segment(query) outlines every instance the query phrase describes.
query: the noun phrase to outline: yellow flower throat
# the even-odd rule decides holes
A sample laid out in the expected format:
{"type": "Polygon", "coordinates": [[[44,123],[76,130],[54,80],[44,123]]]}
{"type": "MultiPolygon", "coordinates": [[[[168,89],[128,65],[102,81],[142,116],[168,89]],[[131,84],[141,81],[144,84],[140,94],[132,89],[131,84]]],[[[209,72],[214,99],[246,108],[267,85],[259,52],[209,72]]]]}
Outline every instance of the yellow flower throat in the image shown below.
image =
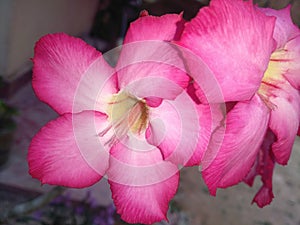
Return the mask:
{"type": "Polygon", "coordinates": [[[286,59],[287,54],[287,50],[283,49],[279,49],[281,50],[277,50],[271,55],[269,63],[267,69],[264,74],[261,84],[258,90],[258,93],[261,98],[270,109],[272,109],[276,108],[276,104],[275,106],[272,102],[270,102],[271,91],[269,91],[273,88],[278,88],[278,84],[282,82],[283,82],[284,77],[281,75],[285,73],[285,68],[289,62],[289,61],[290,60],[286,59]]]}
{"type": "Polygon", "coordinates": [[[139,99],[125,92],[121,92],[114,94],[111,98],[108,103],[107,112],[109,119],[112,124],[112,126],[115,130],[119,134],[123,135],[129,131],[135,134],[139,134],[146,129],[148,125],[149,109],[144,99],[139,99]]]}

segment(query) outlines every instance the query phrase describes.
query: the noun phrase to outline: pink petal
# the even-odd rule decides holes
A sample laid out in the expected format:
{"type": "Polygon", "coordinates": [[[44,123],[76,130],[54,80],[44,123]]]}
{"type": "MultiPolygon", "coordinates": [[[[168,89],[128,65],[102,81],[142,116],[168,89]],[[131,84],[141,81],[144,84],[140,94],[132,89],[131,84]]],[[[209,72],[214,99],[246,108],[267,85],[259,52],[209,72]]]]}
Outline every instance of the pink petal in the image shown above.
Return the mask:
{"type": "MultiPolygon", "coordinates": [[[[264,176],[267,175],[271,175],[271,179],[273,175],[268,172],[268,161],[265,160],[268,159],[268,155],[270,154],[272,144],[273,144],[276,139],[275,135],[271,132],[273,131],[268,130],[264,138],[263,142],[257,155],[256,160],[248,174],[245,176],[243,181],[249,185],[250,186],[252,186],[254,182],[255,177],[258,175],[264,176]]],[[[262,180],[269,181],[269,179],[265,179],[268,177],[266,177],[262,180]]],[[[273,183],[268,182],[268,185],[273,183]]]]}
{"type": "Polygon", "coordinates": [[[291,5],[289,5],[285,8],[280,10],[277,10],[269,8],[261,8],[257,7],[258,10],[262,12],[268,16],[272,16],[276,17],[276,21],[275,25],[274,34],[273,36],[277,43],[277,49],[279,49],[284,48],[285,44],[289,41],[300,35],[300,33],[299,29],[293,22],[291,18],[290,9],[291,11],[291,5]]]}
{"type": "MultiPolygon", "coordinates": [[[[197,16],[188,23],[186,23],[185,29],[181,37],[180,44],[192,51],[202,59],[213,73],[221,88],[225,101],[232,101],[249,100],[258,89],[265,70],[267,68],[270,56],[275,47],[272,36],[275,22],[275,18],[267,17],[256,9],[253,5],[251,1],[234,0],[212,0],[209,6],[201,9],[197,16]]],[[[204,79],[201,86],[205,86],[206,84],[204,79]]],[[[198,74],[192,73],[191,76],[194,77],[198,74]]]]}
{"type": "Polygon", "coordinates": [[[122,219],[129,223],[140,223],[151,224],[166,219],[166,215],[168,208],[169,201],[173,198],[177,190],[179,179],[179,175],[177,167],[168,162],[163,161],[160,151],[155,147],[148,144],[144,139],[138,140],[131,136],[116,144],[111,150],[110,167],[107,173],[112,192],[112,196],[118,212],[121,216],[122,219]]]}
{"type": "Polygon", "coordinates": [[[176,193],[179,180],[179,173],[164,181],[163,182],[147,186],[136,187],[123,185],[109,181],[113,195],[112,196],[117,209],[117,213],[120,214],[122,219],[128,223],[132,223],[152,224],[159,221],[163,220],[167,220],[166,214],[167,214],[169,203],[176,193]]]}
{"type": "Polygon", "coordinates": [[[255,196],[252,202],[256,202],[259,207],[263,207],[271,203],[271,202],[274,197],[272,189],[272,182],[273,172],[275,164],[274,156],[272,152],[271,151],[271,146],[275,139],[274,134],[271,133],[273,132],[268,131],[266,135],[265,139],[261,147],[261,150],[259,155],[258,156],[259,161],[257,169],[259,175],[260,174],[261,175],[261,179],[263,183],[262,187],[260,189],[255,196]]]}
{"type": "Polygon", "coordinates": [[[290,83],[293,87],[299,90],[300,90],[300,75],[299,77],[300,71],[300,32],[299,30],[299,35],[295,38],[287,43],[286,44],[284,48],[285,49],[285,53],[284,57],[279,60],[280,65],[279,65],[282,71],[284,71],[283,75],[290,83]]]}
{"type": "Polygon", "coordinates": [[[119,88],[125,90],[133,95],[141,98],[152,97],[167,99],[174,99],[187,87],[189,79],[186,73],[184,63],[180,54],[175,45],[173,44],[161,41],[145,41],[141,42],[137,42],[124,45],[121,52],[116,68],[118,76],[118,80],[119,88]]]}
{"type": "Polygon", "coordinates": [[[100,142],[97,129],[104,123],[107,118],[102,114],[89,111],[85,111],[78,114],[65,114],[50,122],[43,127],[34,137],[30,145],[28,154],[29,172],[33,177],[38,179],[43,183],[79,188],[90,186],[100,180],[105,173],[108,166],[108,152],[105,150],[100,142]]]}
{"type": "Polygon", "coordinates": [[[204,61],[198,56],[187,48],[181,46],[177,46],[178,51],[180,51],[183,58],[184,58],[187,68],[188,74],[192,76],[187,88],[187,91],[193,100],[197,103],[213,104],[218,103],[224,103],[225,101],[224,96],[222,90],[218,81],[214,75],[212,70],[208,66],[205,61],[204,61]]]}
{"type": "Polygon", "coordinates": [[[272,189],[265,186],[262,186],[255,196],[253,200],[253,204],[254,202],[261,208],[265,206],[270,204],[271,203],[274,196],[272,189]]]}
{"type": "Polygon", "coordinates": [[[210,139],[204,139],[206,138],[210,138],[215,129],[220,126],[224,118],[223,112],[224,110],[223,105],[215,104],[211,104],[207,105],[200,105],[198,106],[199,118],[199,122],[201,130],[200,132],[198,141],[196,149],[193,155],[190,159],[186,164],[186,166],[192,166],[199,165],[199,161],[201,164],[201,161],[203,157],[206,150],[207,150],[210,139]]]}
{"type": "Polygon", "coordinates": [[[196,105],[190,97],[184,92],[173,101],[165,101],[158,107],[151,110],[151,117],[149,126],[147,130],[146,136],[149,143],[158,147],[161,151],[165,160],[171,161],[173,164],[188,166],[199,165],[202,156],[208,145],[209,139],[213,129],[213,119],[216,119],[213,113],[217,113],[218,107],[207,105],[196,105]]]}
{"type": "Polygon", "coordinates": [[[216,189],[220,187],[223,188],[236,184],[244,178],[250,170],[254,162],[258,152],[268,125],[269,113],[267,108],[256,94],[250,101],[241,102],[237,103],[234,107],[228,114],[226,120],[226,129],[224,134],[224,126],[220,127],[214,133],[207,152],[202,161],[203,170],[202,173],[204,179],[209,188],[211,194],[216,195],[216,189]]]}
{"type": "Polygon", "coordinates": [[[184,21],[181,13],[180,15],[176,14],[166,14],[159,17],[148,15],[142,14],[145,15],[139,18],[135,21],[131,23],[125,37],[124,44],[132,42],[149,40],[153,40],[170,41],[178,38],[181,34],[183,29],[184,21]]]}
{"type": "Polygon", "coordinates": [[[248,185],[252,187],[254,183],[254,181],[257,175],[259,175],[260,171],[259,157],[259,153],[252,167],[247,175],[243,178],[243,182],[244,182],[248,185]]]}
{"type": "Polygon", "coordinates": [[[200,104],[201,103],[199,99],[197,94],[196,93],[197,89],[199,89],[199,87],[195,81],[193,80],[192,79],[189,83],[187,88],[186,91],[196,104],[200,104]]]}
{"type": "Polygon", "coordinates": [[[164,42],[178,39],[182,31],[184,22],[182,15],[172,14],[167,14],[160,17],[150,16],[144,13],[143,16],[138,19],[131,24],[125,37],[124,44],[122,48],[116,69],[118,72],[118,82],[120,89],[126,88],[131,94],[142,98],[151,97],[173,99],[186,87],[189,79],[185,72],[185,67],[180,56],[173,45],[164,42]]]}
{"type": "Polygon", "coordinates": [[[91,64],[91,65],[84,74],[77,87],[77,89],[73,98],[73,105],[72,112],[79,112],[85,110],[92,110],[106,113],[108,103],[111,99],[113,94],[118,93],[117,81],[117,77],[112,68],[104,66],[106,63],[102,57],[91,64]]]}
{"type": "Polygon", "coordinates": [[[275,156],[277,162],[283,165],[287,164],[289,159],[294,142],[297,133],[300,120],[300,96],[298,91],[289,85],[288,84],[283,87],[288,89],[275,89],[272,91],[273,95],[269,100],[274,104],[274,108],[271,112],[269,126],[272,131],[276,136],[276,140],[272,146],[272,150],[275,156]]]}
{"type": "Polygon", "coordinates": [[[148,106],[153,107],[157,107],[162,103],[163,99],[158,97],[146,97],[145,100],[148,106]]]}
{"type": "Polygon", "coordinates": [[[159,149],[155,146],[149,144],[143,135],[139,137],[133,135],[129,135],[118,142],[111,148],[110,167],[107,172],[109,180],[120,184],[132,186],[145,186],[155,184],[167,179],[171,177],[178,172],[178,168],[174,165],[168,161],[164,161],[161,153],[159,149]]]}
{"type": "Polygon", "coordinates": [[[73,104],[77,89],[80,85],[80,92],[85,94],[81,96],[76,96],[77,100],[77,104],[85,102],[92,102],[93,104],[86,108],[87,103],[80,107],[76,106],[78,112],[83,110],[94,109],[95,107],[96,98],[95,93],[98,93],[102,89],[104,84],[100,82],[107,80],[110,75],[112,75],[113,71],[107,63],[103,59],[100,52],[88,45],[80,39],[72,37],[62,33],[57,34],[52,34],[44,36],[36,43],[34,56],[33,60],[34,64],[33,71],[33,79],[32,84],[36,94],[40,99],[48,104],[60,114],[72,112],[73,104]],[[82,79],[89,68],[97,59],[97,69],[93,68],[93,73],[82,79]]]}
{"type": "Polygon", "coordinates": [[[266,135],[262,144],[255,163],[247,175],[244,180],[248,185],[252,186],[255,178],[257,175],[261,175],[261,179],[263,183],[262,187],[260,189],[255,196],[252,203],[256,202],[259,207],[263,207],[271,203],[271,202],[274,197],[272,189],[272,181],[274,166],[274,157],[271,151],[271,146],[275,140],[275,135],[271,131],[267,131],[266,135]]]}

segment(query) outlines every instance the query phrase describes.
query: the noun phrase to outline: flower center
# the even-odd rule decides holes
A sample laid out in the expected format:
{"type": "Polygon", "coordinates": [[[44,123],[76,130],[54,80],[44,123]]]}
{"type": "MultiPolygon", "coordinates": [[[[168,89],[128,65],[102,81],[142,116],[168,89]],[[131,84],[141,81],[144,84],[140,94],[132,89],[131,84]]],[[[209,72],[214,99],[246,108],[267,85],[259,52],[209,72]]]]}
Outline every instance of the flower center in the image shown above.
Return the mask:
{"type": "Polygon", "coordinates": [[[282,79],[282,75],[284,71],[284,67],[281,64],[290,60],[286,59],[287,50],[283,49],[278,49],[280,50],[277,50],[271,55],[269,63],[267,69],[264,74],[263,80],[261,81],[268,83],[273,83],[281,79],[282,79]]]}
{"type": "Polygon", "coordinates": [[[117,94],[114,94],[111,98],[108,104],[107,111],[108,116],[113,128],[114,128],[117,135],[123,135],[127,134],[129,130],[130,131],[135,134],[139,134],[146,129],[148,124],[149,110],[145,100],[137,98],[125,92],[122,91],[117,94]]]}
{"type": "Polygon", "coordinates": [[[288,62],[288,59],[284,59],[286,58],[287,50],[283,49],[279,49],[281,50],[277,50],[271,55],[269,63],[267,69],[264,74],[261,84],[259,88],[258,93],[261,98],[270,109],[273,109],[277,107],[275,105],[269,99],[272,94],[270,89],[279,88],[278,85],[281,81],[282,82],[283,78],[282,74],[284,74],[284,67],[282,63],[284,63],[288,62]]]}

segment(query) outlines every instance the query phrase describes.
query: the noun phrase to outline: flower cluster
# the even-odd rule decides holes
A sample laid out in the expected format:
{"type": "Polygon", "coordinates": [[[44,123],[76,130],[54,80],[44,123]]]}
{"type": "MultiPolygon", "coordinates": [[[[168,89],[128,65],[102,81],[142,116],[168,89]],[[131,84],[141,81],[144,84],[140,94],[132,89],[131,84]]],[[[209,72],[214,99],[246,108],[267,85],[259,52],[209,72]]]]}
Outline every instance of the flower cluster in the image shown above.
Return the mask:
{"type": "Polygon", "coordinates": [[[261,175],[263,185],[253,199],[261,208],[272,201],[272,175],[275,164],[287,165],[300,122],[300,30],[292,23],[289,12],[290,7],[278,11],[253,5],[252,1],[234,0],[212,0],[209,6],[202,8],[191,21],[185,21],[180,14],[167,14],[160,17],[151,16],[143,10],[140,17],[130,25],[124,40],[123,46],[104,55],[79,39],[61,33],[46,35],[37,42],[35,49],[32,85],[36,95],[58,113],[59,117],[45,125],[33,138],[29,148],[28,158],[30,174],[44,183],[79,188],[90,186],[106,176],[109,182],[117,211],[126,222],[148,224],[165,219],[169,203],[176,193],[179,180],[179,171],[182,166],[200,166],[203,178],[211,194],[215,195],[218,188],[225,188],[243,181],[251,186],[256,175],[261,175]],[[115,64],[105,59],[115,57],[118,52],[118,60],[115,64]]]}

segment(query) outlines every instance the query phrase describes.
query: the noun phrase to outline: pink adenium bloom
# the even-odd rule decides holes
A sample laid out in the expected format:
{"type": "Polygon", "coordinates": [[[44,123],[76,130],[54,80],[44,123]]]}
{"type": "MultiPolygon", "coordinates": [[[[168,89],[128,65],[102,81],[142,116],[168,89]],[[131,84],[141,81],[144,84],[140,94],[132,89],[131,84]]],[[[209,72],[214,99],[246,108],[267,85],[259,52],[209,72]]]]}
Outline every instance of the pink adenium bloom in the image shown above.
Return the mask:
{"type": "MultiPolygon", "coordinates": [[[[186,25],[180,41],[181,45],[191,50],[201,58],[208,66],[216,78],[216,83],[207,82],[201,85],[211,87],[205,92],[195,84],[196,94],[201,102],[207,102],[206,95],[214,95],[216,88],[221,88],[226,103],[229,107],[227,116],[224,120],[224,126],[221,126],[215,131],[207,151],[202,160],[202,175],[212,195],[216,194],[217,188],[225,188],[238,183],[244,180],[251,185],[256,175],[261,175],[263,185],[253,200],[261,207],[270,203],[273,197],[272,188],[272,175],[275,162],[283,165],[287,164],[299,125],[300,107],[299,89],[300,85],[300,30],[292,23],[289,13],[289,7],[282,10],[260,9],[252,4],[252,1],[232,0],[212,0],[209,6],[201,9],[197,16],[186,25]]],[[[215,97],[213,102],[220,102],[223,100],[215,97]]],[[[191,69],[192,74],[198,72],[191,69]]]]}
{"type": "Polygon", "coordinates": [[[261,207],[271,203],[273,197],[272,186],[272,176],[274,167],[276,163],[283,165],[287,164],[290,157],[295,138],[298,130],[300,118],[300,98],[299,94],[300,86],[300,29],[293,24],[290,15],[290,6],[282,10],[264,9],[259,9],[269,16],[276,16],[276,22],[273,36],[277,43],[275,51],[272,53],[268,67],[265,73],[260,87],[257,93],[264,101],[270,110],[270,117],[268,129],[255,162],[250,172],[243,180],[252,187],[255,175],[261,175],[263,184],[253,200],[261,207]]]}
{"type": "Polygon", "coordinates": [[[128,31],[116,67],[110,66],[101,53],[79,39],[63,34],[46,35],[38,41],[35,48],[32,85],[38,98],[48,104],[58,113],[59,117],[45,125],[34,137],[29,147],[28,160],[31,175],[43,183],[78,188],[90,186],[97,182],[105,175],[107,176],[116,208],[122,219],[130,223],[143,223],[150,224],[165,219],[169,202],[176,193],[179,180],[178,165],[190,166],[199,164],[202,154],[208,145],[209,135],[206,125],[210,123],[210,114],[209,107],[196,105],[184,90],[188,86],[189,78],[184,70],[184,65],[177,50],[168,43],[172,40],[176,40],[182,32],[183,24],[182,16],[174,14],[155,17],[143,13],[143,17],[132,23],[128,31]]]}

